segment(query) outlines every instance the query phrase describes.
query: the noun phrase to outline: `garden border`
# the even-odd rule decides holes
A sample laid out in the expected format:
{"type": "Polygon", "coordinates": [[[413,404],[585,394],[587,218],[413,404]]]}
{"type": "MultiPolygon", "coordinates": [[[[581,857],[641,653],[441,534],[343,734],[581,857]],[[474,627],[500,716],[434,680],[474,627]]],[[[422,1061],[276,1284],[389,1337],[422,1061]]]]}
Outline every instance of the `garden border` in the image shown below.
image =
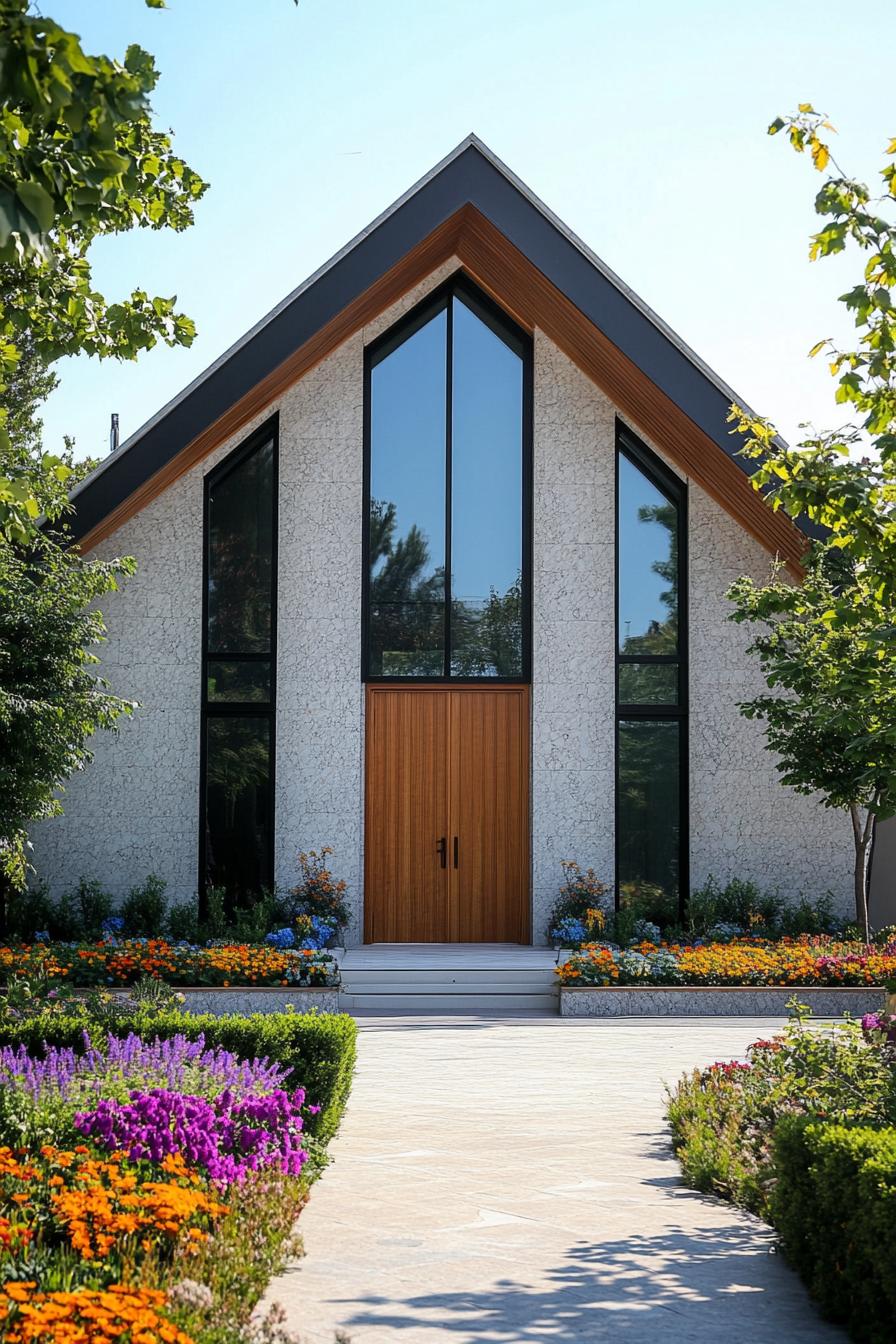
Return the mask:
{"type": "Polygon", "coordinates": [[[687,1017],[788,1016],[787,1003],[794,997],[809,1006],[814,1015],[821,1017],[839,1017],[846,1013],[856,1015],[883,1010],[887,991],[881,986],[851,987],[794,986],[560,986],[560,1014],[564,1017],[682,1016],[687,1017]]]}
{"type": "MultiPolygon", "coordinates": [[[[180,1010],[194,1014],[210,1014],[216,1016],[267,1014],[292,1011],[297,1014],[310,1012],[339,1013],[339,986],[174,986],[175,992],[184,998],[180,1010]]],[[[129,987],[116,988],[112,991],[116,996],[127,997],[130,991],[129,987]]]]}

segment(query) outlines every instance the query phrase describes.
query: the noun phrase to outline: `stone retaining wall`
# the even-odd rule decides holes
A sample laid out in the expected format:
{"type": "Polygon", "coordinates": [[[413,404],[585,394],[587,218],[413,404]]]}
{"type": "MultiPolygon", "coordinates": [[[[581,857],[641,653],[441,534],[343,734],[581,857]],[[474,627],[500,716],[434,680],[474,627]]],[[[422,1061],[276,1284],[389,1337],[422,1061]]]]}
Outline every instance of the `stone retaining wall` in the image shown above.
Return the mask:
{"type": "Polygon", "coordinates": [[[696,1017],[771,1016],[788,1016],[787,1004],[794,996],[810,1007],[814,1015],[820,1017],[841,1017],[845,1012],[857,1016],[882,1009],[885,1002],[885,992],[882,988],[706,987],[598,987],[560,988],[560,1012],[563,1017],[668,1016],[696,1017]]]}
{"type": "Polygon", "coordinates": [[[259,987],[208,988],[198,987],[179,990],[184,996],[183,1010],[199,1014],[208,1013],[218,1016],[230,1014],[244,1015],[256,1013],[272,1013],[286,1011],[289,1006],[298,1014],[314,1010],[326,1013],[339,1012],[339,991],[337,987],[315,987],[301,988],[259,987]]]}

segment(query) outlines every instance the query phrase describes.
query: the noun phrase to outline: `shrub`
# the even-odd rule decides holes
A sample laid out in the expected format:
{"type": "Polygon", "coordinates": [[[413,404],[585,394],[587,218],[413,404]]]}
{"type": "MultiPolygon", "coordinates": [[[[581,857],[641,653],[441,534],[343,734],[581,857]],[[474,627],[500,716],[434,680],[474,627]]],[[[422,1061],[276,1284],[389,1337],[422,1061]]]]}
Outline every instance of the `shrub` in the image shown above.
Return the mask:
{"type": "Polygon", "coordinates": [[[6,924],[6,936],[14,940],[33,941],[37,932],[48,932],[55,921],[56,906],[45,883],[37,883],[34,887],[27,889],[14,889],[10,887],[7,893],[5,914],[6,924]]]}
{"type": "Polygon", "coordinates": [[[346,884],[344,880],[334,880],[327,861],[334,851],[325,845],[320,851],[300,852],[296,858],[301,880],[290,892],[292,903],[288,912],[290,919],[294,921],[297,915],[320,916],[334,921],[337,930],[348,924],[349,914],[345,901],[346,884]]]}
{"type": "Polygon", "coordinates": [[[141,885],[133,888],[122,903],[119,914],[123,921],[123,930],[126,935],[138,937],[158,937],[164,928],[167,904],[166,889],[167,883],[155,874],[150,874],[141,885]]]}
{"type": "Polygon", "coordinates": [[[82,877],[74,889],[64,894],[60,899],[51,917],[49,931],[51,937],[71,941],[87,938],[98,938],[102,936],[104,922],[111,917],[113,910],[113,897],[96,881],[89,881],[82,877]]]}
{"type": "Polygon", "coordinates": [[[701,1192],[719,1195],[755,1212],[760,1212],[764,1204],[764,1173],[755,1152],[744,1144],[743,1137],[747,1107],[743,1088],[732,1082],[732,1075],[717,1070],[697,1070],[682,1079],[668,1100],[667,1113],[673,1132],[673,1145],[687,1183],[701,1192]]]}
{"type": "MultiPolygon", "coordinates": [[[[116,1024],[119,1035],[132,1031],[147,1038],[165,1040],[180,1035],[193,1042],[201,1035],[208,1050],[223,1049],[243,1059],[264,1059],[291,1069],[289,1085],[303,1087],[309,1102],[321,1106],[319,1113],[307,1119],[307,1131],[325,1144],[337,1129],[348,1098],[356,1054],[356,1025],[348,1014],[284,1013],[218,1017],[172,1011],[147,1016],[138,1012],[116,1024]]],[[[45,1044],[84,1052],[84,1015],[37,1016],[20,1022],[0,1021],[0,1047],[24,1045],[30,1055],[40,1057],[45,1044]]]]}
{"type": "Polygon", "coordinates": [[[197,941],[199,936],[198,915],[198,909],[196,901],[189,901],[172,906],[169,910],[167,920],[167,930],[172,941],[193,943],[197,941]]]}
{"type": "Polygon", "coordinates": [[[866,1344],[891,1344],[896,1320],[896,1266],[890,1249],[896,1220],[896,1129],[874,1130],[784,1116],[775,1129],[774,1160],[777,1182],[771,1200],[771,1218],[780,1234],[785,1252],[828,1317],[848,1326],[853,1338],[866,1344]]]}
{"type": "Polygon", "coordinates": [[[609,887],[598,879],[594,869],[582,870],[576,862],[563,859],[561,866],[563,873],[563,882],[548,921],[548,936],[553,942],[571,945],[598,938],[603,935],[609,915],[609,887]]]}
{"type": "Polygon", "coordinates": [[[686,915],[690,930],[696,936],[706,935],[713,927],[722,924],[734,926],[740,933],[767,932],[773,929],[784,903],[777,893],[762,893],[754,882],[734,878],[723,887],[711,875],[703,886],[691,890],[686,915]]]}
{"type": "Polygon", "coordinates": [[[644,882],[621,884],[619,891],[619,909],[629,912],[636,921],[646,921],[665,929],[677,926],[679,922],[679,914],[677,893],[670,892],[654,884],[644,882]]]}
{"type": "Polygon", "coordinates": [[[733,878],[723,887],[712,875],[704,884],[691,892],[686,911],[687,932],[690,937],[732,937],[745,934],[767,937],[798,937],[804,935],[814,936],[840,932],[844,923],[834,912],[832,895],[829,891],[814,900],[803,895],[795,902],[787,902],[776,892],[762,892],[754,882],[733,878]]]}
{"type": "Polygon", "coordinates": [[[717,1063],[682,1078],[669,1096],[668,1109],[675,1147],[686,1176],[698,1189],[714,1191],[764,1216],[769,1216],[768,1196],[774,1181],[773,1143],[780,1118],[794,1115],[887,1128],[896,1124],[896,1065],[884,1030],[863,1031],[860,1023],[849,1020],[830,1031],[821,1031],[808,1027],[804,1009],[791,1020],[783,1033],[769,1041],[757,1041],[748,1050],[748,1062],[717,1063]]]}

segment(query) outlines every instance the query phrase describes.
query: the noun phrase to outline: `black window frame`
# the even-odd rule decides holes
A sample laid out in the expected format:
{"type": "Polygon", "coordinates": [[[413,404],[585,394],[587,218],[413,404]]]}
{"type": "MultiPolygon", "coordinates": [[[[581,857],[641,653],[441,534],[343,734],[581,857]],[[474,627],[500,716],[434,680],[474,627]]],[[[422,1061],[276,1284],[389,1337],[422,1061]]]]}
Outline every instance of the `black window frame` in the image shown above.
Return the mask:
{"type": "Polygon", "coordinates": [[[279,413],[275,412],[209,472],[203,481],[201,712],[200,745],[198,879],[199,910],[204,914],[209,883],[207,879],[206,825],[208,743],[208,722],[210,718],[259,718],[268,720],[270,761],[268,776],[267,804],[270,821],[267,842],[267,863],[273,887],[275,874],[275,812],[278,561],[279,501],[279,413]],[[272,494],[270,647],[267,652],[208,651],[208,601],[210,494],[215,485],[240,468],[250,456],[268,442],[272,442],[272,494]],[[208,694],[208,666],[209,662],[268,662],[270,671],[270,695],[266,701],[240,701],[210,700],[208,694]]]}
{"type": "Polygon", "coordinates": [[[615,905],[620,905],[620,750],[619,733],[620,723],[632,721],[674,721],[678,722],[679,774],[679,824],[678,895],[679,917],[683,918],[686,909],[690,884],[689,733],[688,484],[679,477],[617,416],[615,425],[614,490],[614,825],[615,905]],[[619,606],[620,558],[619,457],[624,456],[676,508],[678,536],[677,635],[678,650],[676,654],[624,654],[620,652],[619,606]],[[678,664],[678,694],[675,704],[631,704],[619,699],[619,669],[623,664],[678,664]]]}
{"type": "Polygon", "coordinates": [[[458,272],[442,283],[384,333],[365,347],[363,385],[363,490],[361,622],[362,626],[361,683],[404,685],[502,685],[531,684],[532,674],[533,409],[533,338],[465,274],[458,272]],[[373,674],[370,670],[370,521],[371,487],[371,371],[391,353],[444,309],[447,315],[446,347],[445,558],[445,591],[444,658],[442,674],[411,676],[373,674]],[[451,674],[452,419],[453,337],[452,299],[456,296],[522,360],[521,567],[521,673],[514,676],[459,676],[451,674]]]}

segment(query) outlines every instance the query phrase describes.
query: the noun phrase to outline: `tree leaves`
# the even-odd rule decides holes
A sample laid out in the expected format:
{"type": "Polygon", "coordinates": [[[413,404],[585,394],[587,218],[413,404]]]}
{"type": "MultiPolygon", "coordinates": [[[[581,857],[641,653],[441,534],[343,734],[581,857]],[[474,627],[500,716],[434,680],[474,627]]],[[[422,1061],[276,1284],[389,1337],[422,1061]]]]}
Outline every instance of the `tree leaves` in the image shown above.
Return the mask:
{"type": "Polygon", "coordinates": [[[112,303],[93,288],[87,252],[95,237],[139,227],[184,229],[193,222],[193,207],[207,185],[173,150],[170,136],[153,128],[148,98],[158,78],[152,56],[137,46],[129,47],[123,63],[104,55],[87,55],[77,37],[49,18],[31,12],[27,0],[6,0],[0,40],[0,533],[20,541],[33,531],[33,519],[42,514],[57,518],[65,506],[55,475],[17,450],[4,426],[12,406],[8,388],[22,344],[46,363],[75,354],[132,359],[160,341],[170,345],[189,345],[196,334],[192,320],[176,312],[174,298],[150,298],[143,290],[112,303]],[[30,504],[21,496],[30,478],[30,504]]]}
{"type": "MultiPolygon", "coordinates": [[[[896,813],[896,328],[892,292],[896,282],[896,224],[883,212],[891,205],[896,164],[882,170],[890,194],[873,203],[868,186],[836,173],[815,196],[815,210],[826,226],[811,237],[812,260],[843,252],[850,244],[867,254],[862,279],[840,298],[854,319],[858,337],[853,348],[838,349],[826,338],[812,346],[811,357],[827,350],[837,403],[857,412],[857,422],[809,437],[792,448],[782,441],[769,421],[734,405],[728,419],[745,441],[740,453],[756,465],[751,479],[769,505],[822,526],[825,535],[810,545],[802,584],[791,584],[776,570],[765,586],[743,577],[729,589],[733,619],[757,630],[749,651],[758,658],[769,691],[740,706],[746,717],[764,721],[768,746],[778,755],[782,780],[801,793],[817,793],[828,806],[849,809],[863,807],[879,818],[896,813]]],[[[818,133],[831,125],[808,104],[801,104],[796,114],[773,122],[769,132],[786,130],[796,151],[810,150],[816,170],[835,163],[818,133]]],[[[896,154],[896,138],[886,152],[896,154]]]]}

